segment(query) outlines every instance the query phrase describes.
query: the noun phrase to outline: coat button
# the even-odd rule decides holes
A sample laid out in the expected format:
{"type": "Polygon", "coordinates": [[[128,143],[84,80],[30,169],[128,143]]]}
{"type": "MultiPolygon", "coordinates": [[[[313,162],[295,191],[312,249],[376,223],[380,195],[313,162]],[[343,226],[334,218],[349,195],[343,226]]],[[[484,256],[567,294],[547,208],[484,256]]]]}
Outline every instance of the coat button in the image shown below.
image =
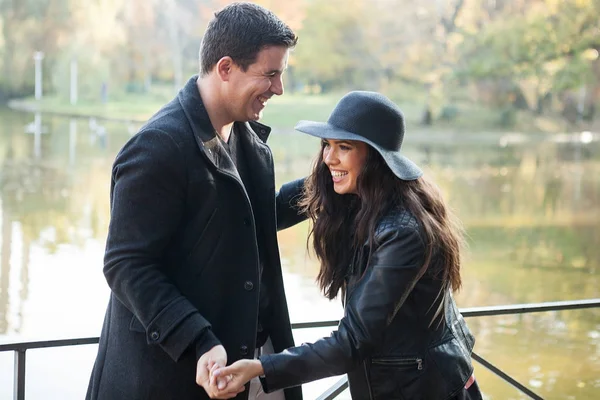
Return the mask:
{"type": "Polygon", "coordinates": [[[240,353],[243,357],[244,356],[248,354],[248,347],[244,345],[243,344],[240,348],[240,353]]]}
{"type": "Polygon", "coordinates": [[[253,282],[249,281],[246,281],[244,284],[244,289],[248,291],[251,291],[253,288],[254,287],[253,282]]]}
{"type": "Polygon", "coordinates": [[[250,226],[250,219],[248,218],[244,218],[243,222],[245,226],[250,226]]]}
{"type": "Polygon", "coordinates": [[[150,333],[150,339],[153,341],[157,341],[160,337],[160,336],[159,332],[155,331],[154,331],[150,333]]]}

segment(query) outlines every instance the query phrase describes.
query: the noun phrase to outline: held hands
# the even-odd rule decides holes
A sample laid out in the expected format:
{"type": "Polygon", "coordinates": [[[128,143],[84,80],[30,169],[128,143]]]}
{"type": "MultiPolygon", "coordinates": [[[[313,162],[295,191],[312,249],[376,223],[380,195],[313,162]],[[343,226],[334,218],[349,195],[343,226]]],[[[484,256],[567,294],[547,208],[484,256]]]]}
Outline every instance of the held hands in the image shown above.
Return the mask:
{"type": "Polygon", "coordinates": [[[252,379],[264,373],[261,362],[257,360],[240,360],[228,367],[225,367],[227,363],[227,354],[223,346],[218,345],[202,355],[197,364],[196,383],[204,388],[206,392],[211,399],[232,399],[245,390],[245,384],[252,379]]]}
{"type": "Polygon", "coordinates": [[[214,380],[211,376],[211,371],[220,367],[224,367],[227,363],[227,353],[222,345],[217,345],[212,348],[201,356],[197,363],[196,382],[198,385],[203,387],[211,399],[221,398],[226,399],[231,398],[236,396],[238,392],[232,394],[227,397],[216,397],[221,394],[226,395],[220,392],[219,387],[227,388],[227,383],[225,379],[214,380]]]}
{"type": "Polygon", "coordinates": [[[210,398],[227,399],[234,397],[245,389],[244,385],[252,379],[265,373],[259,360],[252,360],[242,359],[227,367],[222,367],[215,365],[211,370],[210,383],[211,387],[217,387],[216,397],[210,398]]]}

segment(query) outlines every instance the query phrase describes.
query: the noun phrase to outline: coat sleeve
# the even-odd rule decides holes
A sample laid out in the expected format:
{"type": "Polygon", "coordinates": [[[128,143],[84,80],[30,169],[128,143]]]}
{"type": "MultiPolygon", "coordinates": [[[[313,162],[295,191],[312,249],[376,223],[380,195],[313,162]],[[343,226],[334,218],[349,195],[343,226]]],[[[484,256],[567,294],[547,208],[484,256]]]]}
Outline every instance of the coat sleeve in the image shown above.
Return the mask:
{"type": "Polygon", "coordinates": [[[284,184],[276,195],[277,230],[283,230],[307,219],[305,214],[300,212],[298,205],[303,193],[304,185],[306,177],[284,184]]]}
{"type": "Polygon", "coordinates": [[[212,332],[210,324],[167,277],[163,271],[171,267],[164,264],[164,252],[182,221],[187,183],[185,160],[171,136],[161,131],[142,131],[132,138],[119,153],[113,166],[111,198],[111,214],[104,261],[104,274],[113,293],[135,316],[145,328],[147,344],[158,345],[175,361],[179,359],[186,349],[195,343],[197,349],[206,351],[219,342],[212,332]]]}
{"type": "Polygon", "coordinates": [[[414,281],[422,264],[425,248],[416,228],[403,227],[396,231],[387,232],[380,239],[382,244],[372,254],[371,261],[366,273],[354,289],[346,304],[345,313],[337,329],[329,337],[323,338],[311,344],[307,343],[286,350],[278,354],[266,355],[260,357],[265,373],[262,383],[265,391],[272,391],[301,384],[350,371],[371,352],[374,345],[381,341],[384,331],[395,315],[414,286],[414,281]]]}

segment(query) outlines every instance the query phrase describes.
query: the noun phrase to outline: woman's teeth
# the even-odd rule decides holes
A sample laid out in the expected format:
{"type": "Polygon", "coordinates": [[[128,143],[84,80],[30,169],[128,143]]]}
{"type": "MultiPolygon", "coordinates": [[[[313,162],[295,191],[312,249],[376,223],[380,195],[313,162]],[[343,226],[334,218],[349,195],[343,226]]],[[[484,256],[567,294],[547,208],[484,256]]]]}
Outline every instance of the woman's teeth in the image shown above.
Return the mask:
{"type": "Polygon", "coordinates": [[[344,176],[348,174],[348,172],[332,171],[331,172],[332,176],[335,177],[340,177],[344,176]]]}

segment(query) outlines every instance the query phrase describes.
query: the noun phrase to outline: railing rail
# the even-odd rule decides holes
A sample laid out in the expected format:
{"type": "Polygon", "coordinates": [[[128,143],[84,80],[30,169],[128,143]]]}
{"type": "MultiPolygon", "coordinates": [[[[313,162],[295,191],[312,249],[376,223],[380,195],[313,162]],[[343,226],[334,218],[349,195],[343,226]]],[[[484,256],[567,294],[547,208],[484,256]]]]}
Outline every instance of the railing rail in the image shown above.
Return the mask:
{"type": "Polygon", "coordinates": [[[537,400],[543,400],[543,398],[538,395],[523,384],[519,382],[494,365],[477,354],[478,353],[472,352],[472,358],[478,362],[483,366],[516,388],[520,391],[528,396],[532,399],[537,400]]]}
{"type": "MultiPolygon", "coordinates": [[[[461,313],[465,318],[506,315],[592,308],[600,307],[600,298],[580,300],[495,306],[461,308],[461,313]]],[[[43,341],[17,342],[0,344],[0,352],[11,351],[15,352],[14,365],[14,400],[25,400],[25,377],[26,351],[32,349],[97,344],[100,337],[87,337],[85,338],[64,339],[43,341]]],[[[523,393],[535,400],[543,399],[541,397],[494,365],[477,354],[473,352],[473,359],[523,393]]],[[[333,400],[348,387],[347,377],[343,377],[316,399],[319,400],[333,400]]],[[[292,329],[301,329],[338,326],[339,320],[292,323],[292,329]]]]}
{"type": "Polygon", "coordinates": [[[346,376],[344,376],[317,398],[316,400],[332,400],[336,398],[340,394],[348,387],[348,381],[346,376]]]}
{"type": "Polygon", "coordinates": [[[488,306],[468,308],[460,308],[461,313],[465,318],[468,317],[494,316],[541,312],[568,310],[581,309],[600,307],[600,298],[595,299],[591,299],[567,301],[562,301],[538,303],[519,304],[496,306],[488,306]]]}

